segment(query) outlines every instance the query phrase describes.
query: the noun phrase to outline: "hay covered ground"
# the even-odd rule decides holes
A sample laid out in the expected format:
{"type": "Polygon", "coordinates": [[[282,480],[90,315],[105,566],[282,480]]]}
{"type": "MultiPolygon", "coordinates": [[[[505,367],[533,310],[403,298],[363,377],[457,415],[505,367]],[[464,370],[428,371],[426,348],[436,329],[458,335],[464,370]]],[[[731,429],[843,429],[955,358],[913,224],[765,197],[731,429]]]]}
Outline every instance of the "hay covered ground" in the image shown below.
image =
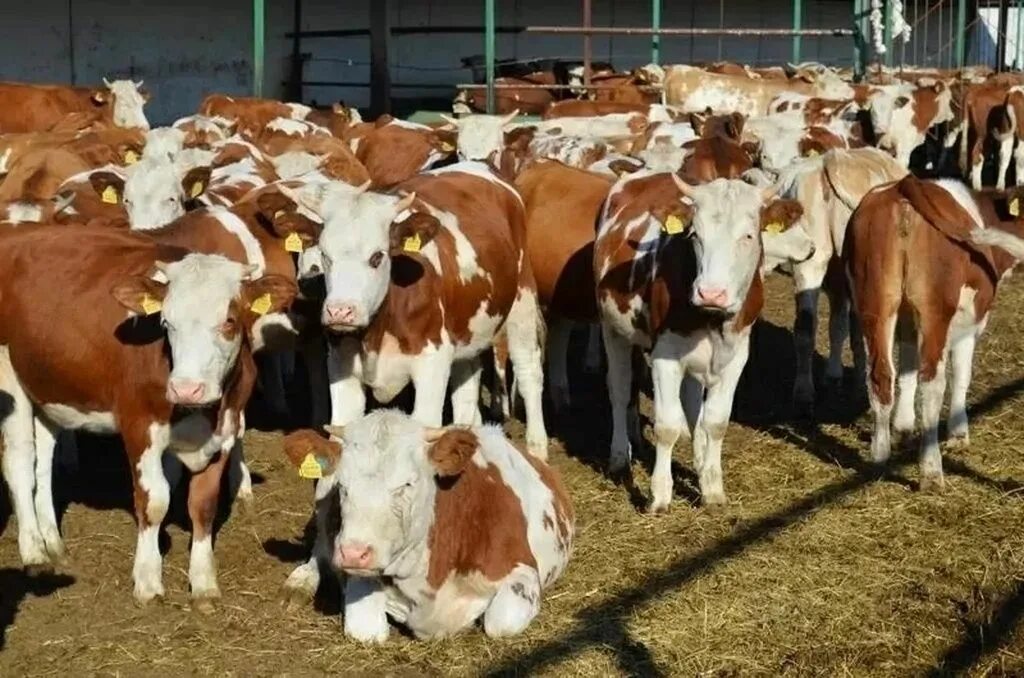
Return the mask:
{"type": "MultiPolygon", "coordinates": [[[[285,464],[277,432],[250,432],[245,451],[257,479],[255,511],[229,515],[216,543],[223,601],[211,616],[190,609],[187,593],[188,538],[179,496],[176,519],[170,526],[164,577],[169,596],[163,604],[138,609],[131,596],[131,566],[135,540],[127,469],[116,449],[85,454],[79,476],[59,478],[70,567],[54,576],[29,579],[19,568],[14,521],[5,502],[0,509],[0,675],[317,675],[327,672],[344,675],[819,675],[1024,674],[1024,458],[1024,338],[1019,332],[1024,282],[1017,278],[1006,284],[979,352],[971,392],[972,448],[945,454],[948,488],[944,496],[917,493],[914,452],[903,453],[883,476],[867,462],[868,416],[853,399],[837,393],[820,409],[817,426],[795,424],[789,406],[792,371],[790,280],[772,278],[767,312],[756,331],[753,359],[741,385],[723,456],[730,506],[717,512],[696,508],[688,449],[678,448],[678,498],[667,515],[652,517],[637,511],[629,490],[601,475],[609,431],[602,377],[576,377],[574,411],[548,422],[556,440],[551,459],[567,480],[579,516],[576,552],[566,575],[547,595],[540,616],[521,638],[493,642],[477,631],[438,642],[416,642],[396,632],[386,647],[363,648],[342,637],[336,596],[322,595],[314,606],[285,609],[279,599],[279,586],[305,551],[301,545],[312,489],[285,464]]],[[[635,467],[637,488],[646,497],[648,450],[635,467]]],[[[521,438],[521,425],[512,423],[509,432],[521,438]]]]}

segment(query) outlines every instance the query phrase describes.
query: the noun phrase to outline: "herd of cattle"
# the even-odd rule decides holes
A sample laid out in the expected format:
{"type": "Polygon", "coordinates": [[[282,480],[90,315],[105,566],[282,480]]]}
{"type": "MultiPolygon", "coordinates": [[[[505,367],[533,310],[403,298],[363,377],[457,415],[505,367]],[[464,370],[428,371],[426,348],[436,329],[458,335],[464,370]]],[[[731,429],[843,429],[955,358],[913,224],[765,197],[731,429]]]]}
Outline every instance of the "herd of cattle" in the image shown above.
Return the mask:
{"type": "Polygon", "coordinates": [[[298,430],[285,437],[283,450],[304,478],[316,479],[314,552],[284,584],[296,596],[313,597],[323,571],[345,572],[345,631],[359,640],[384,641],[390,616],[422,638],[449,634],[481,620],[488,635],[517,634],[538,612],[542,590],[561,574],[571,551],[574,520],[570,500],[547,460],[544,385],[555,410],[570,404],[567,350],[575,327],[590,331],[587,366],[598,367],[603,343],[612,411],[610,471],[626,468],[639,435],[633,366],[649,366],[653,383],[655,459],[651,509],[664,511],[672,499],[671,455],[680,436],[691,441],[703,502],[724,503],[721,448],[754,325],[763,305],[763,276],[777,267],[791,272],[797,294],[795,404],[808,411],[816,401],[811,369],[819,292],[830,296],[830,353],[825,379],[839,380],[847,337],[866,382],[874,419],[873,460],[889,458],[892,435],[916,430],[915,393],[921,380],[921,487],[942,487],[938,430],[949,358],[953,366],[948,442],[967,443],[966,398],[975,343],[985,325],[999,281],[1024,254],[1023,190],[1006,189],[1007,175],[1024,184],[1024,76],[979,72],[881,72],[856,85],[848,73],[816,65],[767,70],[719,64],[594,74],[602,88],[560,99],[552,90],[514,86],[555,82],[544,73],[502,77],[498,115],[473,114],[482,93],[467,89],[443,123],[424,126],[385,116],[371,123],[340,103],[326,112],[298,104],[210,95],[193,115],[151,130],[141,83],[114,81],[96,89],[0,83],[0,365],[4,476],[10,489],[23,565],[44,568],[65,557],[50,485],[55,447],[64,430],[121,434],[132,471],[138,538],[133,572],[136,598],[142,603],[164,594],[158,536],[171,496],[164,463],[175,458],[191,471],[187,504],[193,528],[189,573],[191,595],[200,608],[219,595],[211,535],[223,478],[234,474],[246,502],[253,494],[241,451],[247,401],[258,386],[273,409],[288,411],[287,385],[297,363],[308,371],[311,422],[330,431],[298,430]],[[525,410],[526,452],[480,418],[483,360],[493,360],[492,415],[505,418],[519,395],[525,410]],[[385,409],[367,414],[366,389],[385,404],[411,383],[416,393],[412,416],[385,409]],[[995,190],[981,187],[988,155],[996,164],[995,190]],[[542,114],[539,122],[515,122],[517,110],[542,114]],[[441,427],[445,398],[450,397],[453,426],[441,427]]]}

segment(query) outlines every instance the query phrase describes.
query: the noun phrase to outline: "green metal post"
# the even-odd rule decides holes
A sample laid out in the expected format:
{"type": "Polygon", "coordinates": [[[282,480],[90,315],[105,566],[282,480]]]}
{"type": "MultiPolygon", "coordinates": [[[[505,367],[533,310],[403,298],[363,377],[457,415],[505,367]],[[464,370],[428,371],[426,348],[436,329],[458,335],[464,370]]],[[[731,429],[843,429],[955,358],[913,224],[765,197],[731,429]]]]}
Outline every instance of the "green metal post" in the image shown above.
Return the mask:
{"type": "Polygon", "coordinates": [[[955,43],[957,67],[961,69],[965,66],[965,55],[966,25],[966,0],[957,0],[957,22],[956,39],[955,43]]]}
{"type": "Polygon", "coordinates": [[[263,97],[265,47],[265,0],[253,0],[253,96],[258,97],[263,97]]]}
{"type": "MultiPolygon", "coordinates": [[[[793,0],[793,26],[794,30],[800,30],[802,26],[803,0],[793,0]]],[[[794,35],[792,45],[792,62],[798,65],[801,61],[801,35],[794,35]]]]}
{"type": "Polygon", "coordinates": [[[1015,38],[1016,40],[1016,63],[1015,65],[1017,70],[1024,70],[1024,40],[1021,39],[1024,38],[1024,0],[1018,0],[1016,9],[1017,13],[1017,30],[1015,38]]]}
{"type": "Polygon", "coordinates": [[[495,72],[495,0],[485,0],[485,58],[487,93],[487,113],[493,113],[495,108],[495,92],[494,88],[495,72]]]}
{"type": "MultiPolygon", "coordinates": [[[[652,0],[652,29],[656,30],[661,28],[661,0],[652,0]]],[[[655,64],[660,63],[660,34],[652,34],[651,53],[651,62],[655,64]]]]}
{"type": "Polygon", "coordinates": [[[853,0],[853,28],[854,32],[853,41],[853,65],[855,78],[858,79],[863,75],[863,66],[864,62],[862,24],[863,0],[853,0]]]}
{"type": "Polygon", "coordinates": [[[883,21],[883,40],[886,50],[884,62],[886,66],[891,66],[893,62],[893,48],[892,19],[892,4],[891,0],[885,0],[884,4],[883,21]]]}

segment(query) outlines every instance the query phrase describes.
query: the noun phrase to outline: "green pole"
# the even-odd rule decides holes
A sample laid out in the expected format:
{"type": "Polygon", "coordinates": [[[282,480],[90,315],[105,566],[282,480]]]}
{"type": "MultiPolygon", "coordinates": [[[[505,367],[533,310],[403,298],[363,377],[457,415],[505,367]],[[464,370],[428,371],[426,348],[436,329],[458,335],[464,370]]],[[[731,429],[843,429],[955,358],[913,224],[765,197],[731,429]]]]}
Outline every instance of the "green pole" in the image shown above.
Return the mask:
{"type": "MultiPolygon", "coordinates": [[[[793,0],[793,26],[794,30],[800,30],[802,26],[803,0],[793,0]]],[[[793,36],[792,49],[792,61],[795,65],[801,62],[801,36],[797,34],[793,36]]]]}
{"type": "Polygon", "coordinates": [[[893,62],[893,42],[892,25],[892,4],[891,0],[885,0],[884,4],[883,31],[883,40],[886,50],[884,62],[886,66],[891,66],[893,62]]]}
{"type": "Polygon", "coordinates": [[[957,67],[961,69],[965,66],[966,15],[966,0],[958,0],[957,5],[957,23],[956,42],[955,46],[957,67]]]}
{"type": "MultiPolygon", "coordinates": [[[[652,0],[652,29],[656,30],[661,28],[661,0],[652,0]]],[[[653,34],[651,46],[651,62],[655,64],[660,63],[660,34],[653,34]]]]}
{"type": "Polygon", "coordinates": [[[1016,52],[1017,56],[1015,65],[1017,70],[1024,70],[1024,42],[1021,37],[1024,36],[1024,0],[1018,0],[1016,9],[1017,13],[1016,52]]]}
{"type": "Polygon", "coordinates": [[[265,0],[253,0],[253,95],[261,98],[263,94],[264,74],[265,42],[265,0]]]}
{"type": "Polygon", "coordinates": [[[494,88],[495,72],[495,0],[485,0],[485,58],[487,93],[487,113],[493,113],[495,108],[495,92],[494,88]]]}

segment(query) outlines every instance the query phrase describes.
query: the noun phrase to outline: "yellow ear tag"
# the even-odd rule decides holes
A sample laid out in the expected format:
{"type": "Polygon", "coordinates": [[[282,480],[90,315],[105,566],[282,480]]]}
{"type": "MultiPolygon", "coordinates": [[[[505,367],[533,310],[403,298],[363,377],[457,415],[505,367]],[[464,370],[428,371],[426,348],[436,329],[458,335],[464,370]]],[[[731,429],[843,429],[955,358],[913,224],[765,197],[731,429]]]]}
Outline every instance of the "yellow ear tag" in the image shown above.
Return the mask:
{"type": "Polygon", "coordinates": [[[125,152],[124,157],[124,161],[126,165],[132,165],[138,162],[139,158],[138,154],[133,150],[130,149],[125,152]]]}
{"type": "Polygon", "coordinates": [[[308,453],[303,460],[299,468],[299,476],[306,479],[319,479],[323,477],[323,470],[320,464],[312,453],[308,453]]]}
{"type": "Polygon", "coordinates": [[[1009,212],[1011,216],[1016,217],[1020,216],[1020,202],[1018,198],[1015,198],[1010,201],[1009,206],[1009,212]]]}
{"type": "Polygon", "coordinates": [[[441,146],[441,150],[446,153],[449,153],[455,150],[455,146],[448,142],[442,142],[441,146]]]}
{"type": "Polygon", "coordinates": [[[203,193],[204,189],[204,184],[200,181],[196,181],[191,188],[190,194],[190,198],[194,199],[203,193]]]}
{"type": "Polygon", "coordinates": [[[269,312],[272,305],[271,297],[269,293],[265,293],[253,301],[250,308],[256,315],[262,316],[269,312]]]}
{"type": "Polygon", "coordinates": [[[781,233],[785,230],[785,226],[782,222],[774,221],[776,222],[771,222],[764,228],[765,232],[771,234],[776,235],[781,233]]]}
{"type": "Polygon", "coordinates": [[[806,154],[806,157],[814,157],[819,155],[819,152],[815,149],[809,149],[806,154]]]}
{"type": "Polygon", "coordinates": [[[303,243],[301,238],[297,233],[293,232],[286,237],[284,244],[285,250],[289,252],[300,253],[303,251],[303,243]]]}
{"type": "Polygon", "coordinates": [[[146,316],[149,316],[159,312],[162,308],[162,303],[148,294],[144,294],[140,304],[146,316]]]}
{"type": "Polygon", "coordinates": [[[403,248],[404,252],[416,253],[420,252],[422,244],[420,235],[417,233],[404,239],[403,248]]]}
{"type": "Polygon", "coordinates": [[[669,235],[673,235],[681,233],[685,230],[685,226],[682,220],[676,215],[669,215],[663,224],[662,230],[669,235]]]}
{"type": "Polygon", "coordinates": [[[101,199],[103,203],[110,204],[118,204],[119,200],[117,189],[110,185],[108,185],[101,194],[101,199]]]}

